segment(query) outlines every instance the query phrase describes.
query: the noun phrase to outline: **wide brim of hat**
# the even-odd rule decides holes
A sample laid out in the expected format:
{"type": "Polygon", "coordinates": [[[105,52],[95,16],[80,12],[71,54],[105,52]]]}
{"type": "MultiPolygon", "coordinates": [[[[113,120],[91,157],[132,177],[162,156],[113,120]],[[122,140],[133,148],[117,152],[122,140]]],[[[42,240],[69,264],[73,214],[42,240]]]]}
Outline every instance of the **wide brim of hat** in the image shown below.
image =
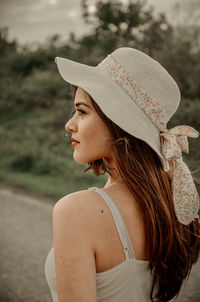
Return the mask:
{"type": "Polygon", "coordinates": [[[55,60],[60,74],[65,81],[73,85],[79,86],[92,96],[94,100],[106,116],[121,128],[130,134],[144,141],[157,153],[164,168],[164,160],[161,153],[160,138],[160,132],[150,119],[128,95],[124,91],[119,85],[117,85],[99,65],[95,66],[91,66],[60,57],[56,57],[55,60]]]}

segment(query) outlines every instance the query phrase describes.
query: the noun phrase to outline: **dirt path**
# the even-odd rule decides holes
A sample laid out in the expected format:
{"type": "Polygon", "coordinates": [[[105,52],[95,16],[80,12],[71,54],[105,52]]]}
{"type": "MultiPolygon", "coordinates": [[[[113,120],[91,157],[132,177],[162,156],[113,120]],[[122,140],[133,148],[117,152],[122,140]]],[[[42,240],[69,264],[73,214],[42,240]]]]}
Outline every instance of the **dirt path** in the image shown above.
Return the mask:
{"type": "Polygon", "coordinates": [[[44,266],[47,255],[52,245],[52,232],[51,213],[53,205],[51,201],[47,202],[30,197],[11,190],[0,188],[0,223],[1,227],[0,246],[1,246],[0,253],[0,301],[5,302],[9,301],[14,302],[50,302],[51,298],[44,274],[44,266]]]}
{"type": "MultiPolygon", "coordinates": [[[[0,243],[0,302],[52,302],[51,298],[44,274],[44,267],[46,258],[49,251],[52,246],[52,215],[53,201],[31,197],[21,191],[3,186],[0,186],[0,226],[1,230],[0,243]]],[[[176,302],[200,302],[200,260],[197,265],[193,267],[191,275],[185,287],[182,288],[181,293],[176,302]]]]}

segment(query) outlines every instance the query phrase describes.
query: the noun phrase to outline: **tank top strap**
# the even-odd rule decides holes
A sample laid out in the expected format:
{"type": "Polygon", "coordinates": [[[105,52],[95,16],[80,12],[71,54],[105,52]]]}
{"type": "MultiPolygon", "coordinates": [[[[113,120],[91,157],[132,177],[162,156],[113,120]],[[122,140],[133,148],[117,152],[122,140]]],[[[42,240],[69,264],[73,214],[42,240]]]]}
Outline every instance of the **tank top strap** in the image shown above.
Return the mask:
{"type": "Polygon", "coordinates": [[[113,201],[108,194],[104,191],[97,187],[91,187],[87,189],[89,190],[90,189],[94,190],[100,194],[101,196],[105,201],[110,210],[113,217],[114,222],[120,239],[123,249],[124,254],[126,259],[133,258],[135,258],[135,255],[131,240],[126,226],[119,210],[113,201]]]}

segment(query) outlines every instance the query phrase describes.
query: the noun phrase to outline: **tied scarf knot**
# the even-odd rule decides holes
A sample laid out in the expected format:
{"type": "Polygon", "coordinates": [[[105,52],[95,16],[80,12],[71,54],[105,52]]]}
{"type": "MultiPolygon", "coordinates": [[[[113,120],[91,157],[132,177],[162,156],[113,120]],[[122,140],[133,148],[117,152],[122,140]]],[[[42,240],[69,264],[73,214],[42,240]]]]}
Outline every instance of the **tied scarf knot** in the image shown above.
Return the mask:
{"type": "Polygon", "coordinates": [[[169,165],[169,161],[174,160],[178,160],[178,159],[182,160],[182,152],[187,153],[189,153],[188,140],[187,136],[195,138],[199,136],[199,133],[193,128],[189,126],[181,125],[182,126],[177,126],[164,132],[160,134],[161,140],[161,150],[164,160],[164,170],[167,171],[170,169],[169,165]]]}
{"type": "Polygon", "coordinates": [[[197,191],[190,171],[188,167],[184,162],[182,158],[182,152],[189,153],[188,141],[187,137],[197,138],[200,133],[193,128],[189,126],[181,125],[168,130],[160,134],[161,142],[161,151],[164,161],[164,170],[167,171],[170,169],[169,162],[172,163],[171,170],[172,168],[172,186],[175,211],[178,219],[181,223],[186,225],[192,222],[197,217],[200,223],[199,213],[198,215],[199,207],[199,196],[197,191]]]}

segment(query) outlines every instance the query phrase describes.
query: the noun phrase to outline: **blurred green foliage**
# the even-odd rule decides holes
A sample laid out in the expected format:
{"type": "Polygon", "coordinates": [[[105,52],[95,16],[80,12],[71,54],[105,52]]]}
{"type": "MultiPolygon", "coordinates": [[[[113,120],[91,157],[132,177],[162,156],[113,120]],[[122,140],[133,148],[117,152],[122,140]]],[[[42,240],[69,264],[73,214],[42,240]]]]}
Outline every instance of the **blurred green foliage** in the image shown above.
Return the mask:
{"type": "MultiPolygon", "coordinates": [[[[105,56],[116,48],[122,46],[135,47],[144,51],[156,59],[167,69],[177,82],[181,90],[183,100],[177,112],[169,123],[168,128],[180,124],[187,124],[200,130],[200,121],[199,117],[200,107],[200,42],[199,44],[200,30],[196,28],[174,28],[163,13],[155,17],[153,9],[148,7],[145,1],[130,1],[127,6],[119,1],[96,1],[97,10],[93,13],[88,12],[87,0],[82,0],[81,5],[83,18],[86,23],[91,25],[91,32],[77,39],[75,33],[71,33],[68,41],[63,44],[59,44],[60,35],[53,35],[47,42],[33,50],[31,47],[18,45],[16,41],[8,41],[8,29],[4,28],[0,30],[0,142],[0,180],[17,185],[40,194],[58,198],[75,190],[81,190],[93,185],[103,186],[108,176],[93,177],[91,170],[82,176],[82,172],[87,165],[78,165],[73,159],[73,151],[70,142],[66,140],[64,126],[69,118],[72,107],[71,87],[59,75],[53,58],[59,56],[94,66],[98,64],[105,56]]],[[[183,155],[185,160],[193,171],[197,170],[194,177],[200,177],[199,165],[200,159],[200,143],[198,139],[189,139],[191,156],[183,155]]]]}

